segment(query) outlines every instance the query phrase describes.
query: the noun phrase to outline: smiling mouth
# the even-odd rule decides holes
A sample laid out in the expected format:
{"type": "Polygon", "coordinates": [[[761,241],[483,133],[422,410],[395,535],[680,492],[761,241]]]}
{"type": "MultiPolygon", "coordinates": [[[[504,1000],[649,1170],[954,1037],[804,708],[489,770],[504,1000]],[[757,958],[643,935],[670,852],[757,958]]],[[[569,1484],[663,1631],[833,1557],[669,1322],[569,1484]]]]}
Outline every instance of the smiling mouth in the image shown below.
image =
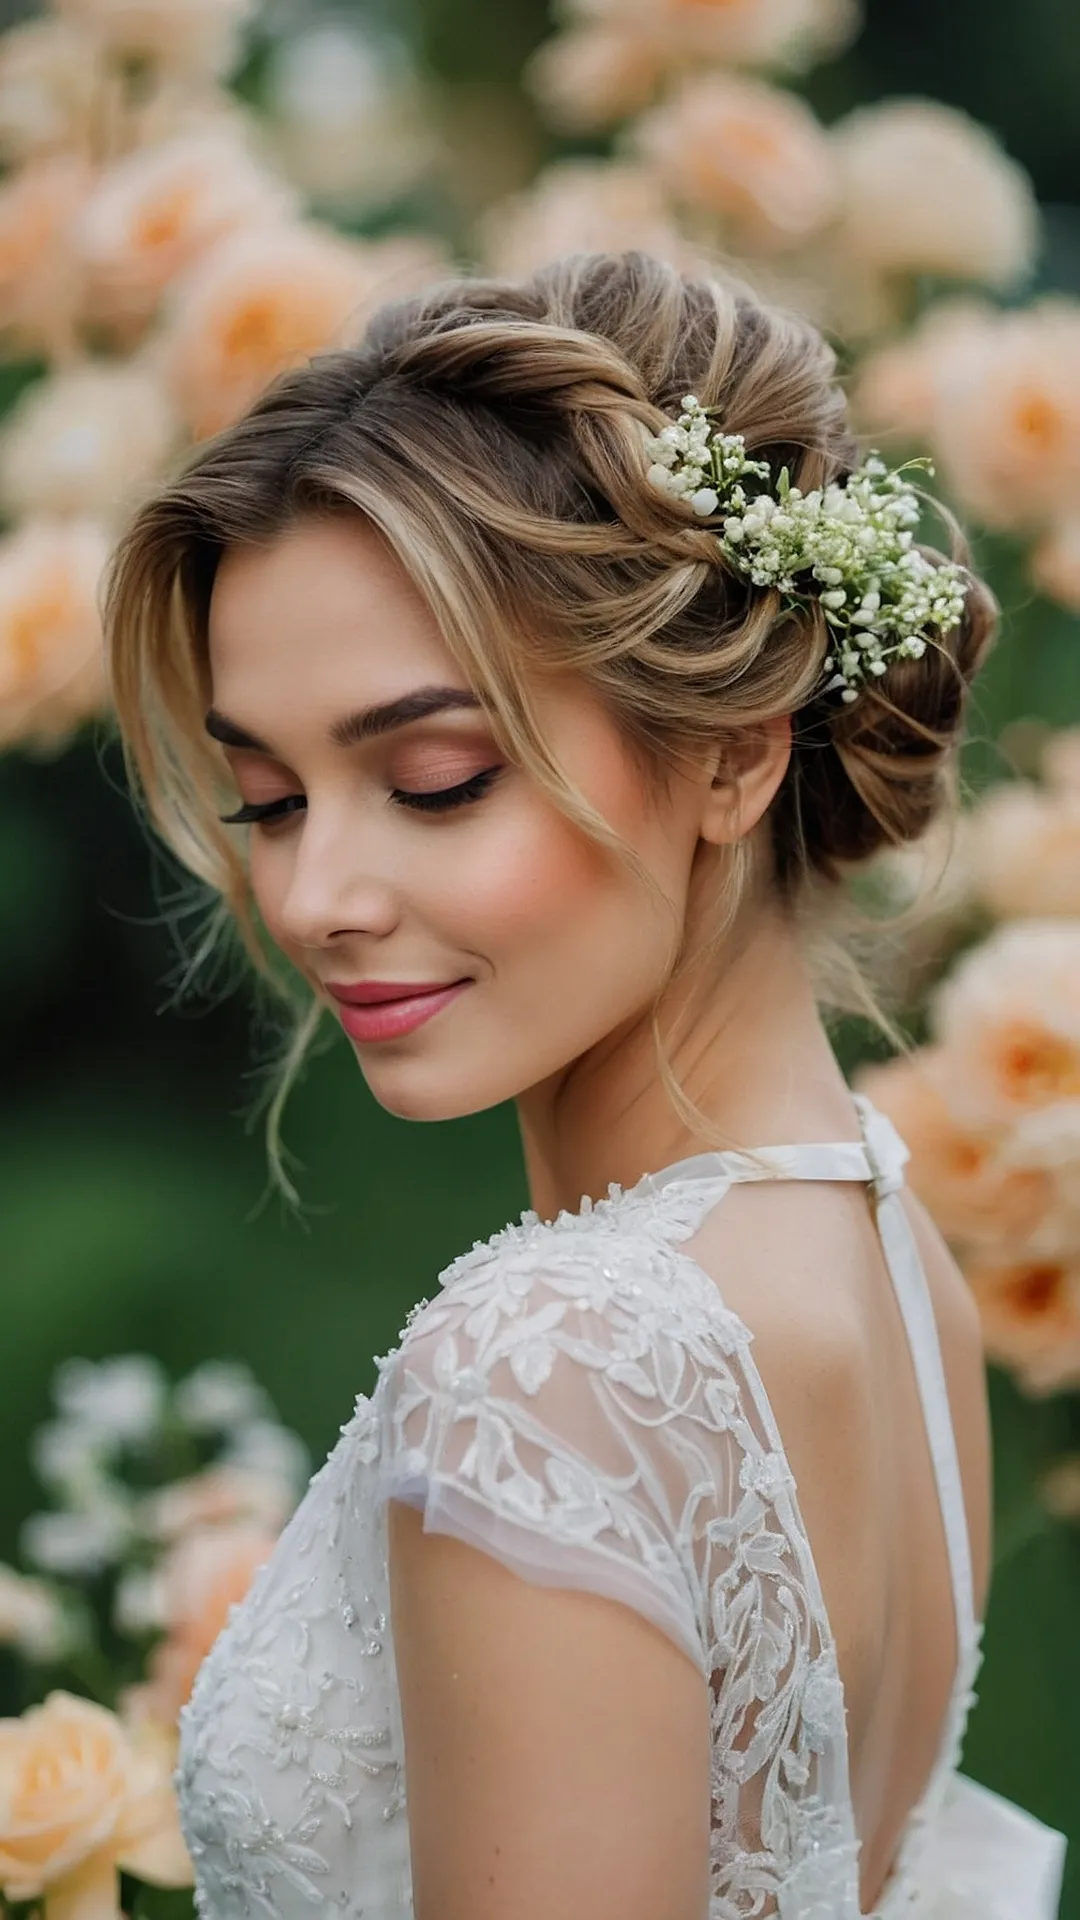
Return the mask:
{"type": "Polygon", "coordinates": [[[472,982],[467,978],[439,986],[421,986],[408,983],[373,983],[346,989],[330,987],[326,990],[338,1001],[341,1024],[349,1037],[361,1042],[383,1041],[402,1037],[424,1025],[460,996],[472,982]]]}

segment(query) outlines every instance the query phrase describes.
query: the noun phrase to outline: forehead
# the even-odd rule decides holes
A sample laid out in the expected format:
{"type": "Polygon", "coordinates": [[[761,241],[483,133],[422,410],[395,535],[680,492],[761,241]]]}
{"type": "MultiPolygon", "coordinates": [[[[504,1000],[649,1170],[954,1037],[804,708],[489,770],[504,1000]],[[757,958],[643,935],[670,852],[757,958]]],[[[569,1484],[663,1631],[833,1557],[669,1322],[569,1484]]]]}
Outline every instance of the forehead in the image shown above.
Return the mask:
{"type": "Polygon", "coordinates": [[[219,562],[208,612],[208,649],[215,704],[244,699],[244,721],[254,719],[253,707],[281,697],[310,702],[392,698],[422,680],[465,686],[465,679],[446,645],[433,614],[378,530],[359,513],[298,520],[268,543],[228,548],[219,562]]]}

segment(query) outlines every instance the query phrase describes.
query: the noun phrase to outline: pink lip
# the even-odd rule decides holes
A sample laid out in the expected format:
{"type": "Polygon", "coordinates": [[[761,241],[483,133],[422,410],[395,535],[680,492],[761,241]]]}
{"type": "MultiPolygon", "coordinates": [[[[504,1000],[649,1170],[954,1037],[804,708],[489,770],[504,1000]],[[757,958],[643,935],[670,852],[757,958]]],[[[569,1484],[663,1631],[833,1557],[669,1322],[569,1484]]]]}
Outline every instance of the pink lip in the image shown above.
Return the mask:
{"type": "Polygon", "coordinates": [[[327,990],[340,1004],[340,1017],[344,1030],[356,1041],[375,1041],[396,1038],[414,1031],[457,997],[471,982],[465,978],[443,987],[407,983],[367,982],[352,986],[328,985],[327,990]]]}

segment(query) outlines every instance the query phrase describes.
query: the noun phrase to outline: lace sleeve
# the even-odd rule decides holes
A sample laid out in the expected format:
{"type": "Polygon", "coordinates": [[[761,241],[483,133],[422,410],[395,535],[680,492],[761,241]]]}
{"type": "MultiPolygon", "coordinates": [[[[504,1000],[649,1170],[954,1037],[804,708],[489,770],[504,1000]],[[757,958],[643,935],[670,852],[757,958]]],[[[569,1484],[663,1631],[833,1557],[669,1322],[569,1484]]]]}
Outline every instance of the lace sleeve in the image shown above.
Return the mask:
{"type": "Polygon", "coordinates": [[[691,1334],[682,1318],[664,1309],[641,1282],[641,1245],[597,1245],[595,1235],[547,1230],[534,1249],[494,1250],[416,1313],[395,1356],[387,1400],[383,1492],[421,1508],[426,1530],[447,1532],[490,1553],[530,1582],[588,1589],[632,1606],[673,1638],[704,1674],[709,1672],[700,1586],[701,1530],[724,1485],[713,1422],[695,1421],[694,1399],[703,1389],[691,1334]]]}

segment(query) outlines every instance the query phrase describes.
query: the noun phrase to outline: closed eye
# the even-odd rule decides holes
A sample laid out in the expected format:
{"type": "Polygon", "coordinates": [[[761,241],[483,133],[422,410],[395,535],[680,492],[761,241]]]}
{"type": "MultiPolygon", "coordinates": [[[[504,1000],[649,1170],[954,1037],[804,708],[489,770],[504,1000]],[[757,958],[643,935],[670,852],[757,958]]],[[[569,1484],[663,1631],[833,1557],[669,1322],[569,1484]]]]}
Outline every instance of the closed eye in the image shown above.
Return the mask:
{"type": "MultiPolygon", "coordinates": [[[[395,804],[417,811],[436,812],[449,811],[478,800],[486,794],[502,770],[500,765],[481,771],[467,780],[451,787],[424,792],[393,789],[390,797],[395,804]]],[[[306,807],[306,798],[301,795],[290,795],[275,801],[263,803],[245,803],[232,814],[219,816],[223,824],[270,824],[306,807]]]]}

